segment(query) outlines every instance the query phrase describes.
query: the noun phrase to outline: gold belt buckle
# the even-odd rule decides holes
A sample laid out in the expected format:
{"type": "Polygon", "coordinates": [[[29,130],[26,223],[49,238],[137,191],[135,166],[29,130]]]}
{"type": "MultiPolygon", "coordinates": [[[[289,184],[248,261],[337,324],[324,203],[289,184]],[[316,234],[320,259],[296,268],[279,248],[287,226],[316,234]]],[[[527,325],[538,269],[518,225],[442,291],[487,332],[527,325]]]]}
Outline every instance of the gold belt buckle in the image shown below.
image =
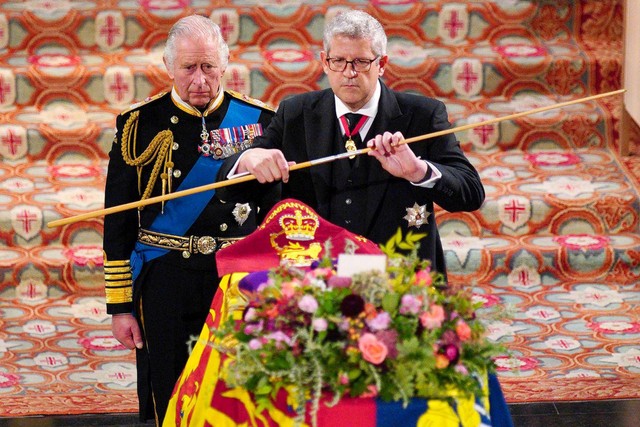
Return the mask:
{"type": "Polygon", "coordinates": [[[216,239],[210,236],[202,236],[197,239],[196,244],[197,250],[202,254],[207,255],[212,253],[216,250],[217,244],[216,239]]]}

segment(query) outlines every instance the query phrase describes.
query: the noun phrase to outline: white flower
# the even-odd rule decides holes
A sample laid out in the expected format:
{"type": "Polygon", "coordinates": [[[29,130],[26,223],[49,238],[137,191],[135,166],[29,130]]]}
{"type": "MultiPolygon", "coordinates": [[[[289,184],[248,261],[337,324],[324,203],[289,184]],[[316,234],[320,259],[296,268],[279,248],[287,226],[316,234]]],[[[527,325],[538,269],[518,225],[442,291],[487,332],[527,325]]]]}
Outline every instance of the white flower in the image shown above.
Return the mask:
{"type": "Polygon", "coordinates": [[[326,319],[322,318],[314,318],[312,322],[313,329],[318,332],[321,332],[326,330],[328,326],[328,323],[326,319]]]}

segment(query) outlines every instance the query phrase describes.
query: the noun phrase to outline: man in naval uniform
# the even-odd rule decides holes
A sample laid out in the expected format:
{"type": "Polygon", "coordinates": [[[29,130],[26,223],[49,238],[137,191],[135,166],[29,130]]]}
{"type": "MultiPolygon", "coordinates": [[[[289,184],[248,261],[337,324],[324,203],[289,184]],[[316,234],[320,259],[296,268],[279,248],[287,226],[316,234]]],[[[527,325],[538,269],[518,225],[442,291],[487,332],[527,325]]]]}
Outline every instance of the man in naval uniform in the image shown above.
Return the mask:
{"type": "MultiPolygon", "coordinates": [[[[200,333],[218,283],[215,259],[215,251],[252,232],[279,197],[279,188],[254,182],[200,193],[105,216],[104,249],[107,312],[112,315],[113,336],[127,347],[136,350],[140,417],[142,421],[154,418],[157,425],[161,425],[171,393],[188,357],[188,341],[200,333]]],[[[169,32],[164,54],[164,63],[173,82],[172,92],[163,93],[118,115],[116,134],[110,154],[105,194],[105,207],[111,207],[215,182],[223,159],[247,148],[269,123],[275,112],[258,101],[222,89],[221,78],[227,65],[229,52],[217,25],[205,17],[194,15],[180,19],[169,32]]]]}

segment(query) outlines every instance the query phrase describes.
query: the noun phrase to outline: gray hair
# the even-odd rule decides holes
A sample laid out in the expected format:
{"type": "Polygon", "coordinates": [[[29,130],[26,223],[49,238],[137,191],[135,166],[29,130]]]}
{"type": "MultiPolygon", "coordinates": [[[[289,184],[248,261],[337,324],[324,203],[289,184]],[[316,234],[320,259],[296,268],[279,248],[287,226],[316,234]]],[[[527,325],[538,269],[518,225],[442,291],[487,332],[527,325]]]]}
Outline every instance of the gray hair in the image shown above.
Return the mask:
{"type": "Polygon", "coordinates": [[[167,63],[167,67],[173,69],[174,63],[176,56],[176,42],[178,39],[185,38],[195,39],[200,38],[212,40],[217,45],[221,69],[226,69],[229,57],[229,49],[223,37],[219,26],[210,19],[203,16],[194,14],[182,18],[173,25],[169,32],[164,51],[164,57],[167,63]]]}
{"type": "Polygon", "coordinates": [[[384,29],[378,20],[365,12],[358,10],[348,10],[350,11],[339,12],[325,27],[323,37],[323,47],[325,52],[329,53],[331,46],[331,42],[335,36],[342,36],[355,39],[366,39],[370,40],[373,53],[378,56],[382,56],[386,55],[387,39],[384,29]]]}

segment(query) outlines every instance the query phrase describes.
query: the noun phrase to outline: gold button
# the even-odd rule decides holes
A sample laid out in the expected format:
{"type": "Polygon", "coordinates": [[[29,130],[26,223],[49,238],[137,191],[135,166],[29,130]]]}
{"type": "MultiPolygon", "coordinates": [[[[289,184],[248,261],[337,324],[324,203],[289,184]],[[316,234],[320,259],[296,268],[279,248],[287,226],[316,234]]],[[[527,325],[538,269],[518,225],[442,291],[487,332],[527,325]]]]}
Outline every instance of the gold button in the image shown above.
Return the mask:
{"type": "Polygon", "coordinates": [[[191,255],[189,251],[183,251],[182,254],[183,258],[187,259],[190,258],[191,255]]]}
{"type": "Polygon", "coordinates": [[[172,148],[175,152],[175,150],[178,150],[179,146],[180,145],[176,142],[174,142],[173,146],[172,144],[172,148]]]}
{"type": "Polygon", "coordinates": [[[177,116],[172,116],[170,119],[171,123],[176,124],[177,124],[179,120],[177,116]]]}
{"type": "Polygon", "coordinates": [[[176,168],[173,172],[173,176],[176,178],[179,178],[181,175],[181,171],[177,169],[176,168]]]}
{"type": "Polygon", "coordinates": [[[227,230],[228,226],[226,223],[222,223],[219,228],[220,228],[220,230],[224,232],[225,231],[227,230]]]}

